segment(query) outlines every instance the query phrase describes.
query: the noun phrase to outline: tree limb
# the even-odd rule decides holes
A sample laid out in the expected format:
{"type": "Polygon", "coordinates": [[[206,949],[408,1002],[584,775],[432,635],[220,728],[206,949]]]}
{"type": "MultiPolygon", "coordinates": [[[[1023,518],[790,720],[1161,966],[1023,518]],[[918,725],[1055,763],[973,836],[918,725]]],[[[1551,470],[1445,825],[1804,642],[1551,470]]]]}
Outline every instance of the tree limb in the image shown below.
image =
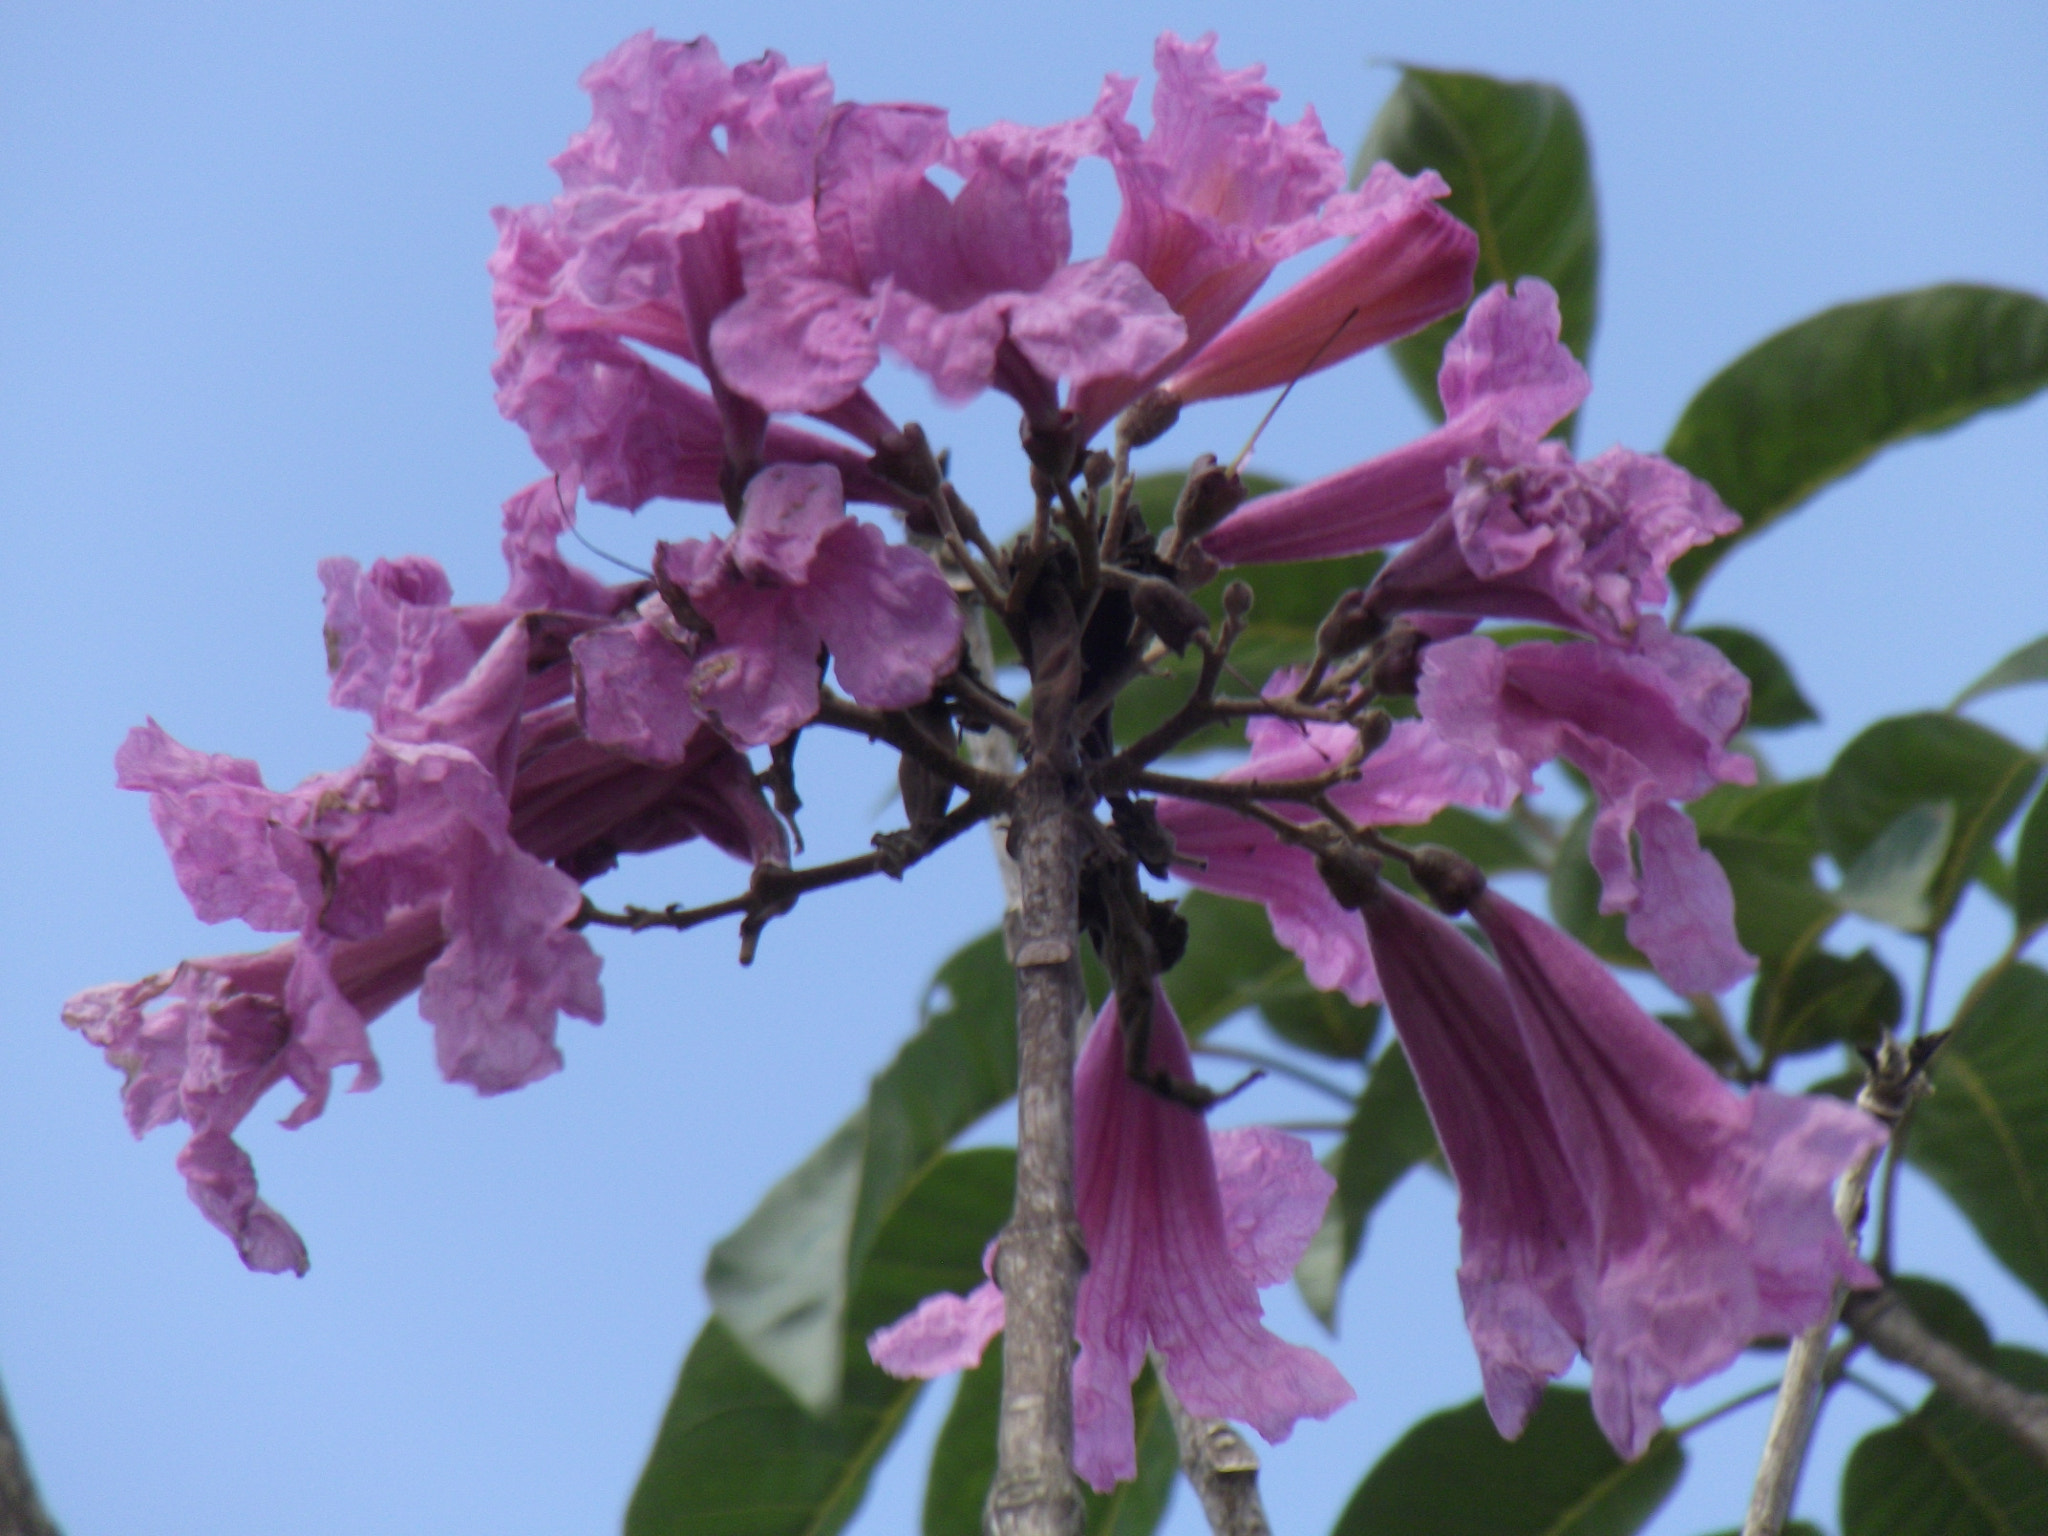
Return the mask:
{"type": "Polygon", "coordinates": [[[1843,1306],[1843,1320],[1851,1330],[1885,1357],[1920,1372],[1951,1399],[2003,1428],[2040,1463],[2048,1467],[2048,1397],[2022,1390],[1929,1331],[1896,1290],[1887,1287],[1879,1291],[1854,1293],[1843,1306]]]}
{"type": "Polygon", "coordinates": [[[1188,1412],[1168,1386],[1156,1355],[1152,1364],[1162,1398],[1173,1423],[1183,1472],[1200,1501],[1214,1536],[1272,1536],[1258,1488],[1259,1459],[1253,1449],[1233,1427],[1224,1421],[1198,1418],[1188,1412]]]}
{"type": "Polygon", "coordinates": [[[58,1532],[39,1499],[21,1445],[6,1404],[4,1393],[0,1393],[0,1536],[58,1536],[58,1532]]]}

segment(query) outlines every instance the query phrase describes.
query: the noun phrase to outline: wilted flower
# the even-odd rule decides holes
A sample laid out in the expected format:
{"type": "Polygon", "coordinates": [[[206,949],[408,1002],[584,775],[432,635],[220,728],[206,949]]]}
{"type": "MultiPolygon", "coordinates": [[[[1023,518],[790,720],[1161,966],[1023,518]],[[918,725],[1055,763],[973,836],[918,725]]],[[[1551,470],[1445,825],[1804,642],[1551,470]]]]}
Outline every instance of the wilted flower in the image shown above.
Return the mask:
{"type": "MultiPolygon", "coordinates": [[[[1286,1280],[1318,1228],[1334,1182],[1299,1139],[1261,1127],[1210,1133],[1199,1114],[1131,1080],[1125,1069],[1124,1039],[1113,1000],[1105,1008],[1082,1051],[1075,1080],[1075,1206],[1090,1260],[1076,1299],[1075,1470],[1100,1492],[1137,1474],[1130,1388],[1152,1350],[1170,1387],[1192,1414],[1247,1421],[1270,1441],[1284,1440],[1301,1417],[1324,1418],[1355,1396],[1332,1365],[1315,1351],[1283,1342],[1264,1328],[1257,1290],[1286,1280]]],[[[929,1376],[974,1365],[1002,1324],[1002,1298],[992,1282],[966,1297],[937,1296],[869,1341],[875,1362],[896,1375],[929,1376]]],[[[1154,993],[1149,1066],[1184,1081],[1192,1078],[1192,1058],[1162,990],[1154,993]]]]}

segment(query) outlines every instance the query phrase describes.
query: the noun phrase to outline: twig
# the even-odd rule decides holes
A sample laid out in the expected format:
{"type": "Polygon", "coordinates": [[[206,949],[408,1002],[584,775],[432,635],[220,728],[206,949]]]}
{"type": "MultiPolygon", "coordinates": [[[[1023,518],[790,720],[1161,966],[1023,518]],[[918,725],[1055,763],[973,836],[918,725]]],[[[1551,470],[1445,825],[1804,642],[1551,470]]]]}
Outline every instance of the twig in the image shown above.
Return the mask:
{"type": "Polygon", "coordinates": [[[1226,1046],[1203,1044],[1193,1048],[1193,1055],[1231,1061],[1257,1067],[1273,1075],[1287,1078],[1321,1093],[1350,1107],[1356,1107],[1356,1095],[1334,1082],[1275,1057],[1259,1052],[1226,1046]]]}
{"type": "Polygon", "coordinates": [[[1161,1361],[1153,1357],[1154,1374],[1175,1431],[1182,1471],[1198,1496],[1214,1536],[1271,1536],[1271,1528],[1262,1505],[1257,1482],[1259,1463],[1256,1453],[1236,1430],[1226,1422],[1195,1417],[1184,1408],[1167,1383],[1161,1361]]]}
{"type": "Polygon", "coordinates": [[[2040,1463],[2048,1467],[2048,1397],[2020,1389],[1929,1331],[1896,1291],[1888,1288],[1852,1295],[1843,1306],[1843,1322],[1886,1358],[1921,1372],[1954,1401],[2003,1427],[2040,1463]]]}
{"type": "Polygon", "coordinates": [[[1349,759],[1325,772],[1308,778],[1284,780],[1201,780],[1151,771],[1105,772],[1099,776],[1104,794],[1134,790],[1241,809],[1266,801],[1311,803],[1332,788],[1357,778],[1360,763],[1349,759]]]}
{"type": "Polygon", "coordinates": [[[988,816],[995,802],[990,797],[971,797],[929,827],[878,834],[874,852],[800,870],[769,863],[757,866],[747,892],[703,907],[648,909],[630,905],[617,914],[598,907],[587,898],[572,926],[603,926],[638,932],[656,928],[684,931],[727,916],[742,916],[741,964],[751,963],[760,932],[769,921],[792,910],[803,894],[881,873],[899,879],[902,872],[988,816]]]}
{"type": "MultiPolygon", "coordinates": [[[[1780,1536],[1796,1490],[1825,1386],[1828,1344],[1848,1293],[1839,1283],[1823,1318],[1793,1341],[1741,1536],[1780,1536]]],[[[1888,1038],[1879,1047],[1857,1105],[1893,1126],[1923,1089],[1926,1054],[1888,1038]]],[[[1864,1222],[1870,1178],[1878,1148],[1863,1153],[1843,1174],[1836,1189],[1835,1215],[1854,1247],[1864,1222]]]]}
{"type": "Polygon", "coordinates": [[[5,1401],[4,1393],[0,1393],[0,1536],[58,1536],[58,1531],[41,1503],[5,1401]]]}
{"type": "Polygon", "coordinates": [[[970,795],[991,799],[999,796],[1008,788],[1006,780],[960,759],[953,747],[930,736],[906,712],[868,710],[825,689],[821,689],[817,723],[878,739],[913,758],[970,795]]]}

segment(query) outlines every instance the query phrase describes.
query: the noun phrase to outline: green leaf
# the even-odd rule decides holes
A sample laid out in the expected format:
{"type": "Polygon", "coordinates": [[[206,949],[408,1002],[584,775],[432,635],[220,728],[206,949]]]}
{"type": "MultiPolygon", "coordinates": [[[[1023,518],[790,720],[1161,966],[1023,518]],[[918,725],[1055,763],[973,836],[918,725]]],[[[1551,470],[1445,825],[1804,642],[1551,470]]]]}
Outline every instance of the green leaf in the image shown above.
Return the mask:
{"type": "Polygon", "coordinates": [[[1953,802],[1924,802],[1908,809],[1863,850],[1845,870],[1835,898],[1845,909],[1909,933],[1924,931],[1933,916],[1928,894],[1951,842],[1956,815],[1953,802]]]}
{"type": "Polygon", "coordinates": [[[1884,719],[1864,731],[1841,752],[1822,780],[1816,798],[1816,814],[1824,846],[1846,872],[1906,813],[1927,802],[1949,802],[1954,808],[1954,831],[1926,892],[1929,917],[1922,931],[1932,933],[1945,926],[1979,861],[2022,804],[2040,768],[2038,759],[1997,733],[1955,716],[1930,712],[1884,719]]]}
{"type": "Polygon", "coordinates": [[[2042,636],[2013,652],[1962,691],[1949,707],[1953,711],[1974,700],[1992,693],[2028,684],[2048,682],[2048,636],[2042,636]]]}
{"type": "Polygon", "coordinates": [[[1903,994],[1898,981],[1872,950],[1866,949],[1849,958],[1816,949],[1791,960],[1765,960],[1752,993],[1747,1029],[1769,1061],[1838,1044],[1874,1045],[1884,1029],[1897,1025],[1903,1014],[1903,994]]]}
{"type": "Polygon", "coordinates": [[[1723,369],[1687,406],[1664,449],[1669,457],[1710,483],[1745,523],[1737,534],[1686,554],[1672,569],[1673,586],[1688,603],[1709,571],[1729,552],[1889,445],[1956,425],[1978,412],[2018,402],[2048,384],[2048,302],[2023,292],[1968,285],[1945,285],[1834,307],[1772,336],[1723,369]]]}
{"type": "Polygon", "coordinates": [[[1711,626],[1690,630],[1692,636],[1713,644],[1748,679],[1752,690],[1748,726],[1753,729],[1780,729],[1818,720],[1819,714],[1800,689],[1787,663],[1767,641],[1752,633],[1734,627],[1711,626]]]}
{"type": "Polygon", "coordinates": [[[1435,1132],[1400,1044],[1396,1040],[1377,1058],[1336,1157],[1337,1191],[1324,1222],[1331,1234],[1329,1246],[1318,1253],[1322,1233],[1297,1272],[1297,1283],[1312,1310],[1327,1327],[1334,1327],[1340,1285],[1360,1253],[1373,1211],[1412,1168],[1433,1160],[1442,1165],[1435,1132]]]}
{"type": "Polygon", "coordinates": [[[1421,826],[1382,828],[1384,833],[1409,846],[1438,845],[1465,856],[1489,874],[1516,871],[1548,871],[1548,858],[1511,822],[1482,816],[1461,806],[1448,806],[1421,826]]]}
{"type": "Polygon", "coordinates": [[[1917,1105],[1904,1141],[1907,1158],[1940,1185],[1976,1229],[1991,1252],[2044,1300],[2048,1300],[2048,973],[2021,962],[1992,981],[1956,1025],[1955,1034],[1937,1058],[1931,1079],[1934,1091],[1917,1105]]]}
{"type": "Polygon", "coordinates": [[[922,1008],[920,1028],[871,1086],[869,1101],[801,1166],[777,1185],[742,1226],[713,1249],[705,1280],[714,1308],[733,1337],[804,1405],[819,1412],[833,1405],[840,1382],[843,1314],[849,1287],[856,1285],[877,1233],[958,1134],[1015,1093],[1014,980],[998,932],[966,945],[938,970],[922,1008]]]}
{"type": "Polygon", "coordinates": [[[1640,1459],[1628,1464],[1616,1456],[1595,1424],[1586,1392],[1554,1386],[1546,1391],[1518,1440],[1502,1441],[1480,1400],[1424,1418],[1385,1454],[1359,1487],[1334,1529],[1334,1536],[1622,1536],[1640,1529],[1663,1503],[1683,1471],[1686,1455],[1676,1438],[1660,1433],[1640,1459]]]}
{"type": "MultiPolygon", "coordinates": [[[[1001,1387],[1002,1351],[999,1339],[976,1369],[966,1372],[934,1448],[923,1514],[923,1536],[981,1536],[983,1509],[996,1468],[996,1439],[1001,1387]]],[[[1138,1476],[1104,1496],[1085,1489],[1086,1536],[1151,1536],[1165,1515],[1178,1465],[1178,1449],[1172,1424],[1149,1364],[1132,1387],[1138,1476]]]]}
{"type": "Polygon", "coordinates": [[[966,1291],[981,1280],[980,1253],[1009,1214],[1015,1155],[999,1148],[952,1154],[930,1170],[883,1228],[845,1314],[846,1368],[838,1405],[825,1413],[811,1413],[752,1357],[721,1319],[714,1317],[700,1334],[688,1357],[626,1515],[625,1536],[830,1536],[856,1512],[875,1467],[902,1427],[923,1383],[890,1379],[866,1358],[866,1334],[902,1316],[933,1291],[966,1291]]]}
{"type": "Polygon", "coordinates": [[[1378,1006],[1358,1007],[1335,993],[1320,992],[1308,982],[1300,961],[1276,942],[1264,909],[1257,904],[1196,892],[1181,901],[1179,910],[1190,926],[1187,954],[1167,976],[1167,989],[1187,1034],[1195,1040],[1247,1009],[1256,1007],[1269,1028],[1291,1045],[1335,1059],[1361,1061],[1377,1033],[1380,1017],[1378,1006]]]}
{"type": "MultiPolygon", "coordinates": [[[[1434,168],[1452,188],[1444,207],[1473,228],[1480,240],[1475,290],[1533,274],[1558,291],[1563,319],[1562,340],[1582,362],[1587,358],[1597,315],[1600,248],[1597,201],[1585,131],[1572,99],[1557,86],[1403,66],[1400,82],[1377,116],[1359,153],[1354,177],[1360,181],[1375,162],[1386,159],[1407,174],[1434,168]]],[[[1432,417],[1443,418],[1435,382],[1445,343],[1462,317],[1455,314],[1392,346],[1402,375],[1432,417]]]]}
{"type": "MultiPolygon", "coordinates": [[[[2048,1528],[2048,1475],[2010,1435],[1937,1392],[1915,1413],[1866,1437],[1852,1452],[1843,1476],[1841,1503],[1842,1536],[2032,1536],[2048,1528]]],[[[2030,1391],[2048,1390],[2048,1357],[2018,1347],[2000,1346],[1991,1360],[1999,1374],[2030,1391]]]]}
{"type": "Polygon", "coordinates": [[[1601,879],[1588,860],[1587,843],[1596,806],[1589,802],[1564,833],[1549,881],[1549,901],[1554,921],[1600,958],[1614,965],[1635,969],[1649,970],[1648,963],[1626,938],[1625,915],[1600,913],[1601,879]]]}
{"type": "Polygon", "coordinates": [[[2038,796],[2022,824],[2012,869],[2012,901],[2017,926],[2023,935],[2048,923],[2048,792],[2038,796]]]}

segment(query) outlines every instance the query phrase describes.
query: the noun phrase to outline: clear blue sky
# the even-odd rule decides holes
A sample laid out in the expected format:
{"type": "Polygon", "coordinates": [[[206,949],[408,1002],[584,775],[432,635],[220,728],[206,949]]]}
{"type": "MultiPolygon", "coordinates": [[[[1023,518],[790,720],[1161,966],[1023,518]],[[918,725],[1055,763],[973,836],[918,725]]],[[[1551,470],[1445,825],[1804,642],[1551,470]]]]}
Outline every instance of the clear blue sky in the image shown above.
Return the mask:
{"type": "MultiPolygon", "coordinates": [[[[56,1019],[70,991],[247,942],[197,925],[176,891],[140,800],[112,789],[113,747],[148,712],[191,745],[259,759],[275,785],[354,759],[362,722],[326,708],[314,564],[322,555],[432,554],[469,599],[497,594],[496,504],[536,471],[489,398],[488,207],[548,196],[546,160],[586,118],[579,69],[639,27],[830,63],[843,97],[938,101],[959,125],[1080,113],[1107,69],[1146,74],[1155,31],[1219,29],[1227,63],[1266,59],[1290,115],[1312,100],[1340,146],[1355,146],[1402,59],[1561,81],[1587,115],[1603,199],[1607,281],[1582,444],[1656,447],[1694,387],[1750,342],[1833,301],[1958,277],[2048,289],[2048,14],[2037,4],[1349,4],[751,4],[718,9],[581,4],[75,4],[0,7],[0,459],[13,591],[0,614],[9,744],[0,765],[5,964],[0,980],[0,1369],[52,1508],[71,1536],[404,1532],[578,1535],[612,1531],[704,1302],[697,1278],[708,1246],[857,1099],[904,1032],[934,964],[995,916],[985,848],[970,840],[902,885],[813,899],[739,972],[729,931],[603,938],[610,1022],[565,1025],[566,1073],[492,1102],[440,1083],[409,1007],[376,1026],[386,1084],[287,1134],[275,1098],[244,1128],[267,1192],[309,1239],[308,1279],[249,1276],[181,1193],[174,1130],[134,1144],[119,1121],[115,1075],[56,1019]]],[[[1777,638],[1827,720],[1783,740],[1782,765],[1810,771],[1876,712],[1935,704],[2048,622],[2048,400],[1886,457],[1724,568],[1701,612],[1777,638]]],[[[1450,1192],[1423,1174],[1386,1207],[1348,1293],[1336,1355],[1363,1401],[1269,1458],[1277,1528],[1323,1531],[1369,1460],[1420,1411],[1471,1396],[1477,1375],[1456,1314],[1450,1192]]],[[[1260,468],[1309,475],[1396,443],[1422,420],[1380,359],[1305,385],[1263,441],[1260,468]]],[[[807,744],[813,847],[826,856],[861,845],[881,814],[889,765],[861,750],[807,744]]],[[[1963,1265],[2002,1335],[2048,1347],[2048,1316],[1915,1191],[1905,1261],[1963,1265]]],[[[888,399],[948,440],[985,515],[1014,497],[1012,424],[999,405],[953,415],[898,378],[888,399]]],[[[1690,1486],[1655,1529],[1672,1536],[1733,1524],[1763,1422],[1759,1411],[1704,1439],[1690,1486]]],[[[733,888],[738,867],[695,848],[638,867],[611,899],[709,899],[733,888]]],[[[940,1390],[878,1483],[862,1532],[910,1530],[940,1390]]],[[[627,517],[599,509],[589,535],[626,553],[708,523],[690,510],[627,517]]],[[[1107,231],[1110,181],[1098,166],[1076,186],[1082,247],[1107,231]]],[[[1989,716],[2038,743],[2048,714],[2038,694],[1989,716]]],[[[1845,1401],[1822,1435],[1836,1461],[1867,1417],[1845,1401]]],[[[1832,1525],[1834,1470],[1821,1466],[1802,1506],[1832,1525]]],[[[1248,422],[1219,410],[1208,447],[1235,448],[1248,422]]],[[[1298,1305],[1272,1292],[1282,1328],[1313,1333],[1298,1305]]]]}

